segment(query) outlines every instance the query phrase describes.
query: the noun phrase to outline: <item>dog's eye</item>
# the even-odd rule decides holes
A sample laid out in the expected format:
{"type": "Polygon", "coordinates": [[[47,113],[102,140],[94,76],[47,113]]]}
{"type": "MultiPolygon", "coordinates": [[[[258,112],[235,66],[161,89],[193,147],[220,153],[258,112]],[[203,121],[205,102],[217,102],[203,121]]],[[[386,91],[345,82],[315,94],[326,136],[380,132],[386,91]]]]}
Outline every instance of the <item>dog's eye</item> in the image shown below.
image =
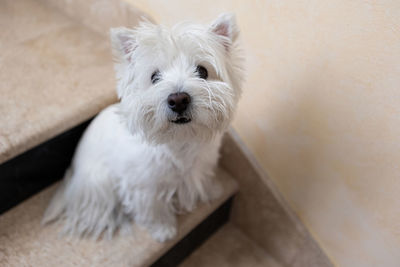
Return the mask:
{"type": "Polygon", "coordinates": [[[196,71],[201,79],[207,79],[208,77],[208,72],[206,68],[200,65],[198,65],[196,69],[196,71]]]}
{"type": "Polygon", "coordinates": [[[157,70],[153,72],[151,76],[151,82],[154,84],[158,82],[161,78],[161,75],[159,71],[157,70]]]}

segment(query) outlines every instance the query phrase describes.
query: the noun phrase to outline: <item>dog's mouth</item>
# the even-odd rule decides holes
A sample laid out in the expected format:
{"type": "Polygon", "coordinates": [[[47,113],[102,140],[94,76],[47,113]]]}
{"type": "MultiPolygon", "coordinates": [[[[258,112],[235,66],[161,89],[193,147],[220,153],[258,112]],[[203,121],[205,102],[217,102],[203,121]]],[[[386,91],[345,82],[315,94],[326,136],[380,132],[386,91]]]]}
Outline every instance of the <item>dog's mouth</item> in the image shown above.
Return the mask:
{"type": "Polygon", "coordinates": [[[185,124],[191,122],[191,119],[187,117],[178,117],[177,119],[173,120],[171,120],[172,123],[179,124],[185,124]]]}

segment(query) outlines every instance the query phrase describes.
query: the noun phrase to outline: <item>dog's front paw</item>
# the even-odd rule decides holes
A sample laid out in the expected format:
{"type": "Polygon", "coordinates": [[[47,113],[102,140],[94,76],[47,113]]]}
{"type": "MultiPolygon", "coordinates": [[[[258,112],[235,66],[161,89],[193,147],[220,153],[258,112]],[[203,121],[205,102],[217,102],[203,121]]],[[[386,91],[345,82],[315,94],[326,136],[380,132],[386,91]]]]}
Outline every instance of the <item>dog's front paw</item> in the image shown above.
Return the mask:
{"type": "Polygon", "coordinates": [[[153,228],[150,233],[155,240],[159,242],[164,242],[169,240],[175,237],[177,233],[177,229],[175,226],[167,225],[160,225],[158,226],[153,228]]]}

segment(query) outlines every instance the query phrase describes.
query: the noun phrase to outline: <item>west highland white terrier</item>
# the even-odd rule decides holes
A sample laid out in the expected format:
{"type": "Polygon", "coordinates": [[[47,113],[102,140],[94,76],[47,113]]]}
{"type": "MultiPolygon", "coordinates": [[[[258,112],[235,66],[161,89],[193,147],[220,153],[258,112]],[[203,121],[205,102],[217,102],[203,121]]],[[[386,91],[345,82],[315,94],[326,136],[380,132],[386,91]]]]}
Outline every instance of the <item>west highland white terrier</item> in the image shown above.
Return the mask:
{"type": "Polygon", "coordinates": [[[53,198],[44,216],[43,223],[59,220],[64,222],[66,233],[98,237],[102,234],[112,235],[116,229],[133,221],[147,229],[155,240],[162,242],[174,237],[177,232],[176,213],[193,211],[199,202],[210,201],[220,195],[221,188],[212,176],[218,158],[221,139],[231,120],[241,93],[242,61],[237,39],[239,33],[233,14],[223,14],[213,23],[208,26],[182,22],[171,29],[144,21],[137,29],[117,28],[111,30],[111,40],[116,63],[117,91],[120,102],[104,109],[92,122],[84,134],[76,150],[71,167],[67,171],[63,182],[53,198]]]}

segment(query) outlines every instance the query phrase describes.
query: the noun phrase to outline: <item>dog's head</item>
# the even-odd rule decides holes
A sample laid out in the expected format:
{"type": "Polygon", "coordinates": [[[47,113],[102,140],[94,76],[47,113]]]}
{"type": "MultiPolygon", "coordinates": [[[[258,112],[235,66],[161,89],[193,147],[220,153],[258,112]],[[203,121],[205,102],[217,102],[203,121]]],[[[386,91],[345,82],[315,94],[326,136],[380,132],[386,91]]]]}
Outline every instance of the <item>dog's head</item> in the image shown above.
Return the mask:
{"type": "Polygon", "coordinates": [[[198,140],[209,140],[215,133],[225,131],[231,120],[241,93],[242,69],[242,62],[237,43],[238,31],[233,14],[223,14],[215,22],[208,26],[186,23],[179,24],[170,29],[149,23],[142,23],[137,29],[117,28],[111,30],[111,37],[114,55],[116,59],[116,73],[118,81],[117,90],[118,95],[121,100],[121,113],[132,133],[140,133],[148,142],[164,143],[176,140],[183,142],[198,140]]]}

